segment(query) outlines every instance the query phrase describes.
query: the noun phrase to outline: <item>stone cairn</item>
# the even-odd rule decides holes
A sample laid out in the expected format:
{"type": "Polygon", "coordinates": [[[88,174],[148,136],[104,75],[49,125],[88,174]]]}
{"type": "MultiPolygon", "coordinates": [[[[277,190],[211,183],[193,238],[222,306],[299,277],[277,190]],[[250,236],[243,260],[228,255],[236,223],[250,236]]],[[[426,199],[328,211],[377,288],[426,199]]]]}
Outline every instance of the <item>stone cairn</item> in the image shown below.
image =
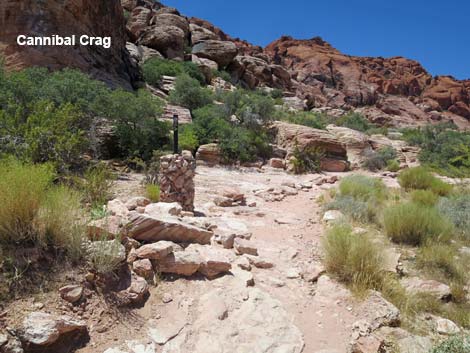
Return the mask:
{"type": "Polygon", "coordinates": [[[192,212],[194,208],[195,187],[194,182],[196,162],[190,151],[183,151],[181,155],[175,154],[165,155],[160,158],[160,167],[159,178],[161,194],[160,195],[160,201],[165,202],[177,202],[182,206],[183,210],[192,212]]]}

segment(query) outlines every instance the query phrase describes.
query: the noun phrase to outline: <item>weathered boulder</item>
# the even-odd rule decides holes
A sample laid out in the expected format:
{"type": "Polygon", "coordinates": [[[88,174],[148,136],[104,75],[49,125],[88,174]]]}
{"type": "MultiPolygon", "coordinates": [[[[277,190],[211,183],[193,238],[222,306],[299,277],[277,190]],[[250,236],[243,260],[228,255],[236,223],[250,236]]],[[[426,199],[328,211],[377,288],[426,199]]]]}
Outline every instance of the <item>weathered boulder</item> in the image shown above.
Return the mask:
{"type": "Polygon", "coordinates": [[[133,197],[128,200],[125,204],[125,205],[129,211],[135,210],[138,207],[144,207],[150,204],[151,202],[148,198],[139,196],[137,197],[133,197]]]}
{"type": "Polygon", "coordinates": [[[218,40],[219,38],[216,34],[208,29],[202,27],[196,24],[192,23],[190,24],[191,40],[192,44],[194,45],[204,41],[211,40],[218,40]]]}
{"type": "Polygon", "coordinates": [[[342,142],[334,135],[328,131],[316,129],[304,126],[282,122],[274,122],[271,127],[271,130],[275,138],[275,145],[292,152],[297,145],[301,151],[308,147],[316,147],[323,150],[327,157],[333,157],[346,160],[347,156],[347,152],[342,142]]]}
{"type": "Polygon", "coordinates": [[[236,253],[240,255],[246,254],[249,255],[257,256],[258,255],[258,251],[257,247],[248,240],[243,239],[239,238],[235,238],[234,243],[234,248],[236,253]]]}
{"type": "Polygon", "coordinates": [[[200,268],[199,266],[198,272],[210,279],[217,277],[218,275],[226,273],[230,271],[232,267],[230,262],[235,259],[231,251],[206,245],[192,244],[184,250],[187,252],[198,254],[201,259],[200,268]]]}
{"type": "Polygon", "coordinates": [[[185,41],[186,36],[184,31],[178,27],[174,26],[165,26],[153,26],[147,29],[138,42],[140,44],[156,50],[162,54],[167,58],[172,59],[182,59],[184,56],[185,41]]]}
{"type": "Polygon", "coordinates": [[[66,334],[74,332],[78,335],[86,333],[87,329],[85,322],[72,319],[71,317],[65,316],[54,316],[54,315],[41,312],[32,312],[23,320],[23,327],[21,331],[21,339],[28,344],[39,346],[44,346],[53,344],[66,334]]]}
{"type": "Polygon", "coordinates": [[[221,163],[222,158],[220,149],[218,145],[214,143],[210,144],[202,145],[198,148],[196,155],[196,160],[198,164],[205,164],[209,166],[213,166],[221,163]]]}
{"type": "Polygon", "coordinates": [[[123,228],[123,226],[126,222],[122,217],[116,216],[108,216],[106,217],[92,221],[87,224],[87,230],[88,238],[91,240],[115,239],[119,237],[123,228]]]}
{"type": "Polygon", "coordinates": [[[172,253],[175,245],[177,245],[172,242],[168,241],[157,241],[159,242],[144,245],[140,247],[136,250],[136,254],[138,258],[145,259],[149,259],[158,260],[163,258],[167,256],[172,253]]]}
{"type": "Polygon", "coordinates": [[[417,277],[411,277],[409,278],[405,278],[401,280],[401,283],[406,290],[413,293],[417,293],[422,292],[430,294],[436,297],[436,298],[445,300],[451,297],[451,290],[449,286],[440,282],[433,280],[424,280],[417,277]]]}
{"type": "Polygon", "coordinates": [[[154,217],[165,216],[177,216],[181,215],[182,209],[181,205],[175,202],[159,202],[157,203],[153,203],[146,206],[144,212],[146,214],[154,217]]]}
{"type": "Polygon", "coordinates": [[[191,225],[181,221],[176,217],[166,216],[154,217],[144,214],[135,214],[131,216],[130,222],[127,227],[128,235],[136,240],[154,242],[164,240],[180,243],[190,243],[209,244],[213,233],[204,229],[191,225]]]}
{"type": "Polygon", "coordinates": [[[152,14],[151,10],[143,6],[138,6],[133,9],[127,22],[127,27],[128,31],[132,33],[135,38],[139,38],[142,33],[143,33],[150,23],[151,16],[152,14]]]}
{"type": "Polygon", "coordinates": [[[162,27],[165,26],[172,26],[176,27],[180,29],[184,32],[186,38],[189,36],[190,30],[188,21],[185,18],[173,13],[158,13],[150,20],[150,25],[154,25],[162,27]]]}
{"type": "Polygon", "coordinates": [[[159,272],[163,273],[167,273],[180,275],[185,276],[191,276],[195,274],[199,269],[203,260],[200,254],[194,251],[178,251],[180,252],[175,252],[162,259],[157,262],[157,268],[159,272]]]}
{"type": "Polygon", "coordinates": [[[277,158],[272,158],[268,161],[268,165],[272,168],[279,169],[284,169],[285,167],[285,163],[283,159],[277,158]]]}
{"type": "Polygon", "coordinates": [[[200,42],[193,46],[192,53],[197,56],[215,61],[219,66],[219,68],[224,68],[234,59],[237,54],[237,48],[233,42],[226,41],[212,40],[206,40],[208,41],[200,42]]]}
{"type": "Polygon", "coordinates": [[[153,279],[155,272],[154,274],[153,266],[150,260],[146,258],[144,259],[138,260],[132,263],[132,270],[139,276],[147,280],[148,281],[153,279]]]}
{"type": "Polygon", "coordinates": [[[60,295],[62,299],[66,300],[67,302],[74,303],[78,302],[82,297],[84,291],[82,286],[78,285],[66,285],[68,286],[61,287],[59,290],[60,295]]]}

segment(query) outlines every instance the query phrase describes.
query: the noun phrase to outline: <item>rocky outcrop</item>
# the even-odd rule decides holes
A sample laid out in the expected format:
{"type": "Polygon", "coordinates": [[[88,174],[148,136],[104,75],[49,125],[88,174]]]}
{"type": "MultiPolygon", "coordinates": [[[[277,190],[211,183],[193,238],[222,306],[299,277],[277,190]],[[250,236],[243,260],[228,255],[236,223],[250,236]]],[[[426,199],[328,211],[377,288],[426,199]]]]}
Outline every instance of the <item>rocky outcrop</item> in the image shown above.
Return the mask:
{"type": "Polygon", "coordinates": [[[196,160],[198,164],[205,164],[211,166],[213,166],[221,163],[222,159],[222,157],[220,149],[218,145],[214,143],[210,144],[202,145],[198,148],[198,150],[196,154],[196,160]]]}
{"type": "Polygon", "coordinates": [[[192,53],[197,56],[204,58],[209,59],[217,63],[221,69],[226,67],[233,59],[237,54],[237,49],[234,43],[227,41],[208,40],[206,41],[200,42],[193,46],[192,53]]]}
{"type": "Polygon", "coordinates": [[[122,86],[130,88],[132,82],[138,78],[138,74],[130,63],[129,55],[126,49],[126,30],[122,7],[119,0],[111,0],[103,2],[98,2],[91,0],[47,1],[20,0],[16,1],[3,1],[0,5],[0,56],[4,57],[6,70],[18,70],[26,67],[40,66],[55,70],[66,68],[77,68],[113,86],[122,86]],[[16,42],[17,36],[20,35],[49,36],[56,34],[63,36],[78,35],[86,35],[96,37],[111,37],[113,43],[109,49],[98,46],[18,46],[16,42]]]}

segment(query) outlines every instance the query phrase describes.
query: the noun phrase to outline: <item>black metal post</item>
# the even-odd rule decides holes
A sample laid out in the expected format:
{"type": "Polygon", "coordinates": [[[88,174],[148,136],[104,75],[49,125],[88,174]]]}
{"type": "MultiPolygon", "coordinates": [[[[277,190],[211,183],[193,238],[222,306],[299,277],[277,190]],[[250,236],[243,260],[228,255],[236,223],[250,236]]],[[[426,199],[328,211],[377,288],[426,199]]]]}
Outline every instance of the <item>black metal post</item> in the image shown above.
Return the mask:
{"type": "Polygon", "coordinates": [[[179,143],[178,139],[179,139],[178,133],[179,127],[178,115],[174,113],[173,118],[173,126],[174,150],[174,154],[178,154],[179,152],[179,143]]]}

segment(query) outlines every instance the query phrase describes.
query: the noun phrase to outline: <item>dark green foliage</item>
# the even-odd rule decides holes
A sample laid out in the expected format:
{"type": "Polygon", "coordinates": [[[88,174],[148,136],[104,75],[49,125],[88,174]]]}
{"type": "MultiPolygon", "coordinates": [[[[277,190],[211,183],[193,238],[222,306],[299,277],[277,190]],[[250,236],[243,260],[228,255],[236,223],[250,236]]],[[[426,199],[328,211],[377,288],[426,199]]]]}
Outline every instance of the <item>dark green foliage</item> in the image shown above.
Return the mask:
{"type": "Polygon", "coordinates": [[[162,102],[154,97],[148,92],[141,90],[136,93],[119,90],[109,93],[105,107],[105,115],[113,119],[116,124],[116,133],[122,157],[139,157],[145,160],[150,159],[154,150],[158,149],[169,143],[169,123],[163,122],[158,119],[161,115],[163,108],[162,102]]]}
{"type": "Polygon", "coordinates": [[[391,161],[395,160],[397,156],[396,150],[393,147],[387,146],[381,148],[376,151],[372,151],[367,155],[363,165],[366,168],[372,171],[376,171],[384,169],[388,164],[391,161]]]}
{"type": "Polygon", "coordinates": [[[437,202],[439,198],[435,193],[429,190],[413,190],[410,195],[411,195],[411,200],[416,203],[427,206],[431,207],[435,205],[437,202]]]}
{"type": "Polygon", "coordinates": [[[343,126],[352,129],[363,132],[367,132],[370,129],[374,127],[364,116],[358,113],[353,112],[343,116],[336,121],[336,125],[341,126],[343,126]]]}
{"type": "Polygon", "coordinates": [[[142,69],[145,81],[152,85],[157,86],[160,82],[163,76],[179,76],[185,74],[198,81],[201,85],[205,85],[205,78],[197,65],[191,62],[182,62],[158,58],[153,58],[148,60],[143,64],[142,69]]]}
{"type": "Polygon", "coordinates": [[[323,150],[317,147],[311,146],[301,149],[296,145],[294,149],[293,154],[294,159],[292,161],[294,168],[294,173],[299,174],[310,172],[320,172],[321,168],[321,160],[325,155],[323,150]]]}
{"type": "Polygon", "coordinates": [[[407,129],[403,131],[404,137],[406,141],[421,148],[419,158],[422,163],[442,174],[457,177],[466,177],[470,176],[470,132],[463,132],[455,130],[455,126],[448,124],[440,124],[417,129],[407,129]]]}
{"type": "Polygon", "coordinates": [[[230,74],[227,71],[223,70],[214,70],[213,72],[213,76],[218,77],[219,77],[225,81],[227,82],[231,82],[232,79],[230,74]]]}
{"type": "Polygon", "coordinates": [[[199,145],[199,142],[195,127],[193,124],[182,125],[179,131],[179,146],[181,150],[188,150],[194,153],[199,145]]]}
{"type": "Polygon", "coordinates": [[[314,113],[310,112],[286,112],[282,111],[277,113],[276,112],[276,117],[280,120],[286,121],[294,124],[307,126],[312,128],[325,130],[327,125],[329,124],[329,120],[327,116],[323,114],[314,113]]]}
{"type": "Polygon", "coordinates": [[[175,82],[175,88],[171,92],[169,98],[171,103],[185,107],[191,110],[197,109],[207,105],[211,103],[213,99],[212,93],[209,89],[201,87],[200,83],[196,80],[185,74],[178,77],[175,82]]]}
{"type": "Polygon", "coordinates": [[[65,172],[78,166],[82,155],[89,150],[91,140],[87,136],[93,118],[97,116],[105,117],[114,122],[122,156],[136,156],[148,158],[152,150],[168,143],[168,128],[156,119],[161,115],[161,103],[143,91],[136,94],[119,90],[113,92],[102,83],[94,80],[79,71],[68,69],[51,73],[41,68],[32,68],[7,75],[0,71],[0,155],[14,155],[21,159],[36,162],[51,161],[60,172],[65,172]]]}

